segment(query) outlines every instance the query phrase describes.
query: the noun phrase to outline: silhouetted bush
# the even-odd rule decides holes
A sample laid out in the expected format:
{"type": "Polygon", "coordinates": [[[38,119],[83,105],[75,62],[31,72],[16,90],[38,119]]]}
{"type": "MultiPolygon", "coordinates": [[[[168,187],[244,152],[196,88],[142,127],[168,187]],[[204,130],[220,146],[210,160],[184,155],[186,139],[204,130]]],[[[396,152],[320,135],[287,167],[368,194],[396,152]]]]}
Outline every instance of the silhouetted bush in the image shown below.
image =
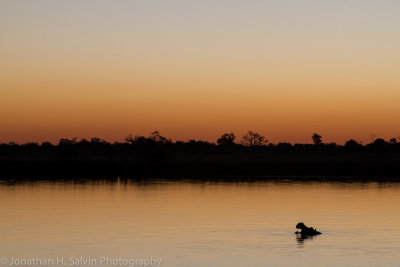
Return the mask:
{"type": "Polygon", "coordinates": [[[313,143],[316,145],[318,145],[322,144],[322,139],[321,139],[322,137],[316,133],[315,132],[312,136],[313,143]]]}
{"type": "Polygon", "coordinates": [[[354,140],[352,139],[348,141],[347,141],[344,146],[344,150],[347,152],[357,152],[361,151],[362,147],[362,145],[361,145],[354,140]]]}
{"type": "Polygon", "coordinates": [[[230,146],[234,146],[235,144],[235,140],[236,138],[233,132],[229,133],[226,133],[221,136],[217,141],[217,143],[219,146],[223,146],[225,147],[230,146]]]}

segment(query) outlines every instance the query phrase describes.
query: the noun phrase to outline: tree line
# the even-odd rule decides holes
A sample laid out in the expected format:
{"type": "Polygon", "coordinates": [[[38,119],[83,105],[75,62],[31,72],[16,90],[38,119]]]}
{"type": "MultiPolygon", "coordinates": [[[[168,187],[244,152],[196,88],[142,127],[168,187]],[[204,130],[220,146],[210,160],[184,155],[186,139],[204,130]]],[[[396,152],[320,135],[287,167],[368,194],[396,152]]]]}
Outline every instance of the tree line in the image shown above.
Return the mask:
{"type": "Polygon", "coordinates": [[[100,153],[103,152],[134,149],[161,149],[175,151],[179,150],[190,151],[202,150],[235,151],[248,150],[261,151],[288,152],[383,152],[400,152],[400,143],[397,138],[392,138],[388,141],[371,135],[371,142],[365,145],[352,139],[348,140],[344,145],[339,145],[335,143],[324,143],[321,136],[315,132],[310,139],[313,142],[309,144],[293,144],[286,142],[282,142],[277,144],[269,143],[266,137],[254,131],[249,131],[243,135],[239,140],[233,132],[222,134],[216,141],[216,143],[196,140],[182,141],[173,141],[169,138],[163,136],[156,130],[147,136],[139,135],[130,135],[125,138],[124,142],[118,142],[110,143],[100,138],[82,139],[73,138],[71,139],[63,138],[59,140],[58,144],[53,144],[49,142],[38,143],[30,142],[23,144],[19,144],[12,142],[0,144],[0,154],[15,152],[43,152],[56,151],[61,152],[70,151],[71,155],[73,151],[77,152],[87,150],[100,153]]]}
{"type": "Polygon", "coordinates": [[[316,133],[312,134],[308,144],[294,144],[282,142],[277,144],[269,143],[266,137],[254,131],[249,131],[238,139],[233,132],[224,133],[214,142],[209,142],[197,140],[181,141],[173,141],[155,131],[146,136],[138,135],[128,135],[124,141],[111,143],[99,138],[83,139],[71,138],[73,139],[62,138],[56,145],[49,142],[18,144],[14,143],[0,144],[0,177],[19,177],[23,180],[27,177],[49,177],[70,176],[101,177],[105,176],[144,177],[242,177],[273,175],[302,175],[364,177],[400,177],[400,142],[395,138],[388,140],[377,138],[371,138],[371,142],[365,145],[353,140],[349,140],[343,145],[332,143],[324,143],[322,136],[316,133]]]}

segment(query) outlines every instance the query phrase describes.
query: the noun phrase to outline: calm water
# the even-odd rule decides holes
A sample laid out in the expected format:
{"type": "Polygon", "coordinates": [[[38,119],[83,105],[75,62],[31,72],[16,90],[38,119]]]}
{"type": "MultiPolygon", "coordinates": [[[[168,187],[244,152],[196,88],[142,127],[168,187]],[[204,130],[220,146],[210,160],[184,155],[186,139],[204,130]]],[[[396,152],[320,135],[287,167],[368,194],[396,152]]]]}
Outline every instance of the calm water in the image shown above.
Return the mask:
{"type": "Polygon", "coordinates": [[[141,184],[133,182],[123,183],[94,182],[80,183],[59,183],[39,182],[13,185],[0,183],[0,264],[9,267],[12,261],[20,266],[33,258],[38,262],[30,262],[35,266],[96,266],[142,266],[152,259],[152,266],[158,266],[155,260],[163,260],[159,266],[354,266],[392,266],[400,263],[400,185],[395,183],[363,183],[288,182],[224,183],[158,182],[141,184]],[[300,240],[293,233],[300,220],[324,233],[312,239],[300,240]]]}

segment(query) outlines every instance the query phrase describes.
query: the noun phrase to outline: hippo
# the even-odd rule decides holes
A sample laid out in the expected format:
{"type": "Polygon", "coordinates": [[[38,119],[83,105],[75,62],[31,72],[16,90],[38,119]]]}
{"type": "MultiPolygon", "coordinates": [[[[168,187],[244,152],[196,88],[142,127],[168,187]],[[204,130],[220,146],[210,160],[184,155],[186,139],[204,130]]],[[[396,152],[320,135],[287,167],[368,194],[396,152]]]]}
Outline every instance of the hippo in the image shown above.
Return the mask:
{"type": "Polygon", "coordinates": [[[301,222],[296,225],[297,230],[298,229],[301,229],[301,231],[296,231],[295,234],[299,234],[303,237],[313,236],[317,235],[322,234],[322,233],[318,231],[314,228],[310,227],[308,227],[302,222],[301,222]]]}

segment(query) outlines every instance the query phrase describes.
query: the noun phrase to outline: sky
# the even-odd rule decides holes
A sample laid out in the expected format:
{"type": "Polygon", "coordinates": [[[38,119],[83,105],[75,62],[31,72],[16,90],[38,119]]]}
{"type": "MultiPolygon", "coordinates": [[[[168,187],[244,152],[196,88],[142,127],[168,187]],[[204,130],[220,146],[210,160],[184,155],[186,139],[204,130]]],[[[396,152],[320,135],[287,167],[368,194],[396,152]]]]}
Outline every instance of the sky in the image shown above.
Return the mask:
{"type": "Polygon", "coordinates": [[[385,139],[400,136],[400,1],[389,0],[275,1],[242,0],[164,1],[88,0],[84,1],[36,0],[1,0],[0,8],[0,142],[56,141],[61,138],[82,138],[99,137],[109,141],[120,141],[130,134],[146,135],[157,129],[163,135],[176,140],[200,139],[213,142],[225,132],[234,132],[239,139],[248,129],[258,132],[272,142],[310,143],[312,133],[319,133],[325,142],[343,143],[351,138],[368,143],[372,134],[385,139]]]}

